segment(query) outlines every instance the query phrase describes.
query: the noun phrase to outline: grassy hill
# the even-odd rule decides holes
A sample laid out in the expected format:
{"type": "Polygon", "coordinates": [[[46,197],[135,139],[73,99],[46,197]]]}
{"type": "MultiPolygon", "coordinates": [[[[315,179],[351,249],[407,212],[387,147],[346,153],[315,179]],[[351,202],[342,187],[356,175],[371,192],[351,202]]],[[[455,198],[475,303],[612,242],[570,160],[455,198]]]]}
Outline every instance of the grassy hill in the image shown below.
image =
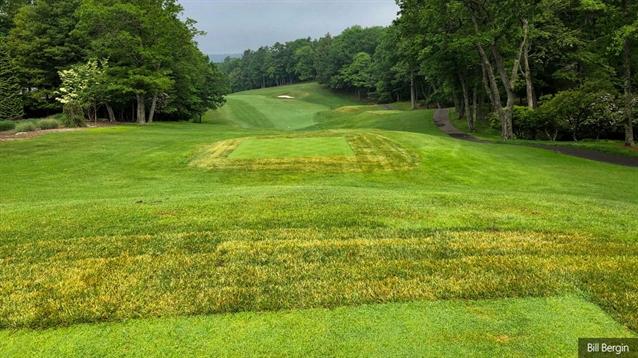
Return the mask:
{"type": "Polygon", "coordinates": [[[432,122],[433,111],[389,111],[330,92],[312,83],[232,94],[224,108],[207,113],[204,123],[157,123],[143,127],[132,125],[44,135],[34,139],[0,143],[0,214],[0,356],[177,355],[272,355],[323,356],[327,355],[526,356],[576,356],[577,337],[606,336],[634,336],[638,326],[638,238],[636,169],[593,162],[532,148],[463,142],[444,136],[432,122]]]}

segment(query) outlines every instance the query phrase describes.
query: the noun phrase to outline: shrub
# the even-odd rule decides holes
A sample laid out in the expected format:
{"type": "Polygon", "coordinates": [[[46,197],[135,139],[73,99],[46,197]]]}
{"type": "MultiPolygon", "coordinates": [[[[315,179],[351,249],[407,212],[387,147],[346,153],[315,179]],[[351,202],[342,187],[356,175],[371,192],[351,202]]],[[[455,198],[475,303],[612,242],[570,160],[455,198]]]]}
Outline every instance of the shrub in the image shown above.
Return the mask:
{"type": "Polygon", "coordinates": [[[18,123],[15,127],[13,131],[14,133],[23,132],[33,131],[36,130],[36,126],[33,122],[27,121],[26,122],[18,123]]]}
{"type": "Polygon", "coordinates": [[[15,128],[15,124],[13,121],[7,120],[3,120],[1,121],[0,122],[0,131],[3,131],[12,130],[15,128]]]}
{"type": "Polygon", "coordinates": [[[514,106],[512,115],[513,131],[517,139],[535,139],[538,132],[540,130],[537,118],[532,110],[527,107],[523,106],[514,106]]]}
{"type": "Polygon", "coordinates": [[[64,114],[66,118],[64,124],[68,127],[84,127],[85,125],[84,113],[82,107],[79,103],[73,101],[65,104],[63,108],[64,114]]]}
{"type": "Polygon", "coordinates": [[[37,126],[42,129],[56,129],[60,126],[60,122],[56,119],[50,118],[46,119],[39,120],[37,126]]]}
{"type": "Polygon", "coordinates": [[[59,113],[52,115],[47,118],[51,118],[56,119],[62,123],[65,123],[66,119],[66,115],[62,113],[59,113]]]}
{"type": "Polygon", "coordinates": [[[486,116],[486,118],[491,128],[500,131],[502,128],[501,120],[495,110],[486,116]]]}

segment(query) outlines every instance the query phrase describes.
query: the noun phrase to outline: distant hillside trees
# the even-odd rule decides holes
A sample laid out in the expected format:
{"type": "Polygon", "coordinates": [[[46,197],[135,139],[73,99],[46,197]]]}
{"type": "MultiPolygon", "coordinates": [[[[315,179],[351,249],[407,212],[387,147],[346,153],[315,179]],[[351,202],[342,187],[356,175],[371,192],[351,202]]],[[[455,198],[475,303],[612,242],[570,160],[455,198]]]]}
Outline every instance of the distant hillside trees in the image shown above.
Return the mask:
{"type": "MultiPolygon", "coordinates": [[[[36,0],[21,7],[13,18],[15,26],[9,31],[8,44],[18,66],[18,78],[24,90],[25,108],[34,116],[61,110],[61,103],[55,99],[60,94],[61,78],[59,74],[93,59],[109,60],[101,84],[104,98],[98,106],[102,114],[110,119],[135,120],[141,125],[159,118],[167,120],[198,118],[208,109],[223,104],[223,96],[228,93],[225,77],[196,46],[194,37],[201,34],[194,26],[194,20],[180,20],[183,8],[174,0],[36,0]]],[[[95,107],[93,116],[99,115],[95,107]]]]}
{"type": "Polygon", "coordinates": [[[345,30],[337,36],[327,35],[317,40],[304,38],[284,43],[277,43],[269,47],[260,47],[257,51],[246,50],[240,58],[227,58],[219,65],[221,70],[228,74],[230,88],[234,92],[266,87],[277,86],[307,81],[316,81],[331,88],[356,93],[360,99],[365,96],[373,100],[388,102],[410,98],[412,85],[414,108],[419,99],[425,102],[427,93],[432,92],[415,66],[408,68],[404,62],[401,53],[398,31],[394,25],[388,28],[377,27],[365,28],[354,26],[345,30]]]}

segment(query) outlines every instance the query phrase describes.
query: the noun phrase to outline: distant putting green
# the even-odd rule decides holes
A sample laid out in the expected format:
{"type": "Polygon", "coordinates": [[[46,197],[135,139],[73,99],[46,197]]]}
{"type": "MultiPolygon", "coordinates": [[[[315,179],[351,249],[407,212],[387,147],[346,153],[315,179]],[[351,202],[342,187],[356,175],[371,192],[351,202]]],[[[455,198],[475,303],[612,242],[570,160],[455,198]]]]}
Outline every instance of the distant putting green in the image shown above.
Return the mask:
{"type": "Polygon", "coordinates": [[[339,156],[354,156],[355,154],[344,137],[317,137],[315,138],[282,138],[260,139],[249,139],[242,142],[228,157],[228,159],[245,159],[268,158],[301,158],[316,157],[339,156]]]}

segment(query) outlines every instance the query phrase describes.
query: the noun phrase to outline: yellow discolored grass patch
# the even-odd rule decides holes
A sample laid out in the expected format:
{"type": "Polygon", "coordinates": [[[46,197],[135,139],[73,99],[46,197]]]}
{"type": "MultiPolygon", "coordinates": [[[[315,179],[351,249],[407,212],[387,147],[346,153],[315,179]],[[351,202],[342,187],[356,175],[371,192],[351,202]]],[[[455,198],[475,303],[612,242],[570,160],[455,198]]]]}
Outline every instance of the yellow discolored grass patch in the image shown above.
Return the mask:
{"type": "Polygon", "coordinates": [[[368,108],[371,106],[344,106],[333,110],[333,112],[340,113],[351,113],[359,111],[363,110],[362,109],[368,108]]]}
{"type": "Polygon", "coordinates": [[[369,111],[365,112],[368,114],[377,115],[394,115],[398,113],[399,112],[384,110],[377,110],[375,111],[369,111]]]}
{"type": "Polygon", "coordinates": [[[370,133],[340,134],[329,132],[312,133],[296,135],[233,139],[217,143],[212,146],[202,148],[192,159],[190,166],[202,169],[244,170],[255,171],[261,170],[306,172],[356,172],[393,171],[410,170],[421,164],[420,156],[397,143],[381,135],[370,133]],[[231,159],[227,157],[246,139],[277,138],[296,138],[327,137],[344,137],[354,152],[356,156],[324,156],[297,158],[253,158],[231,159]]]}
{"type": "MultiPolygon", "coordinates": [[[[638,263],[638,249],[635,244],[623,242],[600,242],[588,236],[531,232],[450,232],[430,234],[389,229],[308,229],[245,230],[140,236],[95,237],[0,246],[0,328],[60,326],[83,322],[114,321],[136,318],[335,306],[417,300],[455,299],[482,299],[512,297],[539,297],[568,294],[584,294],[631,328],[638,328],[638,281],[634,279],[638,263]]],[[[482,311],[476,315],[491,315],[482,311]]]]}

